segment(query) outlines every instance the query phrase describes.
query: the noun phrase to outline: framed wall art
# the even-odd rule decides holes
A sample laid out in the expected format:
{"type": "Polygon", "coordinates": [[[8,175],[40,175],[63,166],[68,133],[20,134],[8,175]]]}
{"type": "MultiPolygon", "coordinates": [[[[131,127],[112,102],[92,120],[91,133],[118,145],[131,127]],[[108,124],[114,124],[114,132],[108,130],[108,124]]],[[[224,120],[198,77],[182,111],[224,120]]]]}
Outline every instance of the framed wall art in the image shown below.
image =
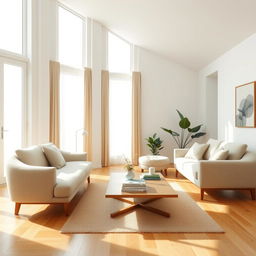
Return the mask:
{"type": "Polygon", "coordinates": [[[236,127],[245,128],[252,128],[256,127],[256,106],[255,102],[256,92],[256,82],[253,82],[238,86],[235,87],[235,123],[236,127]]]}

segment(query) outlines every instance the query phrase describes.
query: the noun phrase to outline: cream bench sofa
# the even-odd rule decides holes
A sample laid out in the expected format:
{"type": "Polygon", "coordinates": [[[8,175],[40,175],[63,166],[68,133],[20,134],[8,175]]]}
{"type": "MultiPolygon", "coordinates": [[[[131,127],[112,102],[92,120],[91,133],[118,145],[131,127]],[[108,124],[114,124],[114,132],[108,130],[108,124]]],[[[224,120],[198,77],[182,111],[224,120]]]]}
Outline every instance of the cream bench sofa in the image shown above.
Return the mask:
{"type": "Polygon", "coordinates": [[[247,152],[247,144],[227,143],[211,139],[206,143],[210,145],[201,160],[184,158],[189,149],[174,149],[174,162],[176,170],[176,178],[179,172],[180,173],[201,189],[201,201],[204,197],[204,193],[206,190],[221,189],[225,190],[228,189],[233,190],[237,189],[242,190],[250,190],[252,199],[255,200],[256,176],[256,154],[252,152],[247,152]],[[220,148],[227,149],[229,153],[227,160],[209,160],[214,152],[220,148]]]}
{"type": "MultiPolygon", "coordinates": [[[[90,182],[90,172],[92,168],[92,162],[86,161],[87,155],[86,153],[73,153],[62,151],[60,151],[62,156],[63,156],[64,166],[60,168],[57,168],[50,165],[43,150],[43,145],[40,145],[17,150],[16,155],[11,158],[8,164],[6,177],[7,179],[7,186],[11,200],[15,202],[15,214],[18,215],[21,204],[63,204],[65,212],[68,216],[68,204],[84,184],[87,178],[89,184],[90,182]]],[[[43,144],[47,146],[51,144],[43,144]]]]}

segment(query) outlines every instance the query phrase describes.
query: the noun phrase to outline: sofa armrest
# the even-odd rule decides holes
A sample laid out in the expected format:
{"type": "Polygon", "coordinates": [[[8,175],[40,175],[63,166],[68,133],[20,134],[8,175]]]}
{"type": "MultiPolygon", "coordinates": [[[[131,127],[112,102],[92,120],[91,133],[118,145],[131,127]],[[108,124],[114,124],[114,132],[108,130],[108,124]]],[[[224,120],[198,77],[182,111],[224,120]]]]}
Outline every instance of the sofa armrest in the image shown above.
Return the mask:
{"type": "Polygon", "coordinates": [[[61,150],[61,152],[65,160],[65,161],[69,162],[70,161],[87,161],[87,154],[86,152],[80,153],[73,153],[61,150]]]}
{"type": "Polygon", "coordinates": [[[203,160],[199,162],[200,166],[199,171],[199,175],[198,173],[199,179],[200,187],[205,188],[252,188],[256,187],[256,162],[236,160],[219,160],[215,161],[203,160]]]}
{"type": "Polygon", "coordinates": [[[7,184],[9,193],[12,200],[16,202],[51,202],[53,195],[53,191],[56,184],[56,168],[54,167],[33,166],[27,165],[20,161],[14,157],[9,162],[7,168],[7,184]]]}
{"type": "Polygon", "coordinates": [[[186,148],[184,149],[176,148],[174,150],[174,159],[177,158],[184,157],[188,151],[190,149],[186,148]]]}

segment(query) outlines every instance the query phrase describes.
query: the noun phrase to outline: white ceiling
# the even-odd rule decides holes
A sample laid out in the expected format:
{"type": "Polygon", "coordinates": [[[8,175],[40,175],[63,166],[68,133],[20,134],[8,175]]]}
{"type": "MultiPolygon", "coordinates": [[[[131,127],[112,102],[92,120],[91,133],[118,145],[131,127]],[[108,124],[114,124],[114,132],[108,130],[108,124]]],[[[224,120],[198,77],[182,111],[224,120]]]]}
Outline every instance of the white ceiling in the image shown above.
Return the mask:
{"type": "Polygon", "coordinates": [[[256,0],[62,0],[66,4],[82,14],[98,21],[127,40],[135,44],[167,57],[176,62],[196,70],[200,69],[251,35],[256,32],[256,20],[255,16],[256,4],[256,0]]]}

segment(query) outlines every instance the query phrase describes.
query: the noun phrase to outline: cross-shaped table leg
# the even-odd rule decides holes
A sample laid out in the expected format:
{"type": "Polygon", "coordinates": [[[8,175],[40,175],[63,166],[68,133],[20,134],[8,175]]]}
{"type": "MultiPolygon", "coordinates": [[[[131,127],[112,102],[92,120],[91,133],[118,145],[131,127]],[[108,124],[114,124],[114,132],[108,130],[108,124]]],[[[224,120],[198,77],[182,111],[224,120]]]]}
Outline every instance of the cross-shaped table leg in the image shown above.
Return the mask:
{"type": "Polygon", "coordinates": [[[156,200],[160,199],[162,198],[152,198],[140,203],[136,203],[132,201],[122,198],[114,198],[114,199],[127,203],[131,204],[131,206],[127,207],[124,208],[118,211],[111,213],[111,217],[114,218],[123,214],[136,210],[137,208],[141,208],[143,209],[159,215],[166,217],[170,217],[170,215],[169,213],[153,207],[145,205],[156,200]]]}

